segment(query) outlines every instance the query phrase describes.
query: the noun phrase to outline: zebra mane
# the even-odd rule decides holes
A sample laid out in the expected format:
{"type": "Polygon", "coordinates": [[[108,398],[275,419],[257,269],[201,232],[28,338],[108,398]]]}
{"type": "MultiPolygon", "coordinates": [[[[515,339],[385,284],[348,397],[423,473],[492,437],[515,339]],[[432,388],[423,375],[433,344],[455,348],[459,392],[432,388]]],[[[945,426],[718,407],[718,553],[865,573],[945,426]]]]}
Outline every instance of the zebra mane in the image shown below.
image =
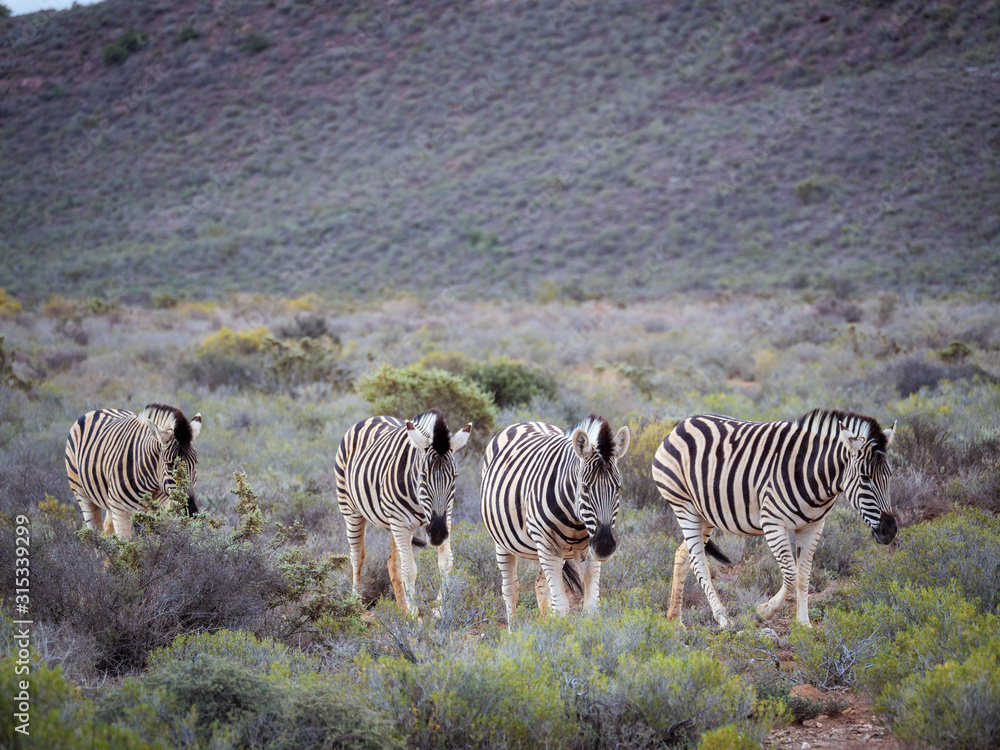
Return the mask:
{"type": "Polygon", "coordinates": [[[168,405],[157,403],[150,403],[137,415],[140,421],[146,420],[151,421],[159,427],[172,431],[180,452],[186,456],[192,452],[193,431],[189,421],[180,409],[168,405]]]}
{"type": "Polygon", "coordinates": [[[566,431],[567,438],[577,429],[582,429],[587,433],[591,446],[595,448],[605,462],[609,462],[613,458],[616,446],[612,429],[607,419],[593,413],[577,425],[566,431]]]}
{"type": "Polygon", "coordinates": [[[417,416],[412,420],[422,432],[431,437],[433,450],[441,456],[445,456],[451,450],[450,431],[446,424],[445,419],[441,411],[435,408],[427,411],[417,416]]]}
{"type": "Polygon", "coordinates": [[[833,428],[837,428],[840,422],[850,429],[854,430],[858,435],[871,440],[875,452],[886,456],[888,448],[888,441],[878,421],[872,417],[840,410],[814,409],[796,420],[797,426],[807,429],[811,427],[815,428],[832,424],[833,428]]]}

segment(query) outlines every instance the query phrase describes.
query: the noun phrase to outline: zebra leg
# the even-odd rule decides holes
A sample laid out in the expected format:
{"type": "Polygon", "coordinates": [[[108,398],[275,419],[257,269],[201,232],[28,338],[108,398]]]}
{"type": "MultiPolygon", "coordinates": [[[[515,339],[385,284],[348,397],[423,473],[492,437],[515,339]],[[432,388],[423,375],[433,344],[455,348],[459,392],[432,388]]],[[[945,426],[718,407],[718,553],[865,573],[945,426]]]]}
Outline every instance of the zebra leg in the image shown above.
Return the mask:
{"type": "Polygon", "coordinates": [[[132,538],[132,529],[131,514],[123,511],[113,510],[108,511],[112,517],[113,527],[116,534],[123,540],[127,541],[132,538]]]}
{"type": "Polygon", "coordinates": [[[796,531],[797,565],[796,600],[797,620],[806,627],[811,627],[808,612],[808,593],[813,555],[818,544],[825,522],[825,517],[796,531]]]}
{"type": "Polygon", "coordinates": [[[502,579],[502,594],[506,608],[508,629],[512,629],[515,611],[519,595],[519,582],[517,572],[517,557],[512,553],[497,547],[496,556],[502,579]]]}
{"type": "MultiPolygon", "coordinates": [[[[690,537],[685,531],[685,542],[690,553],[691,564],[694,569],[696,577],[701,585],[709,602],[714,618],[721,629],[727,629],[731,627],[731,623],[714,587],[705,550],[705,545],[713,529],[706,521],[700,519],[702,528],[690,537]]],[[[679,584],[683,587],[683,581],[679,584]]]]}
{"type": "MultiPolygon", "coordinates": [[[[74,491],[74,495],[81,509],[84,519],[85,524],[91,529],[97,529],[101,521],[101,507],[87,498],[83,498],[74,491]]],[[[104,531],[105,535],[109,534],[108,527],[111,517],[110,510],[107,516],[108,522],[104,527],[104,531]]]]}
{"type": "Polygon", "coordinates": [[[685,581],[689,572],[691,561],[691,556],[686,543],[682,541],[677,548],[675,555],[670,601],[666,617],[668,620],[676,619],[679,625],[684,628],[682,620],[682,605],[685,581]]]}
{"type": "Polygon", "coordinates": [[[573,561],[580,571],[583,584],[583,609],[587,611],[597,611],[599,602],[599,582],[601,566],[601,562],[590,558],[586,558],[581,561],[573,561]]]}
{"type": "Polygon", "coordinates": [[[394,590],[396,594],[397,604],[409,615],[417,615],[415,584],[417,575],[417,569],[412,546],[413,529],[403,528],[394,526],[390,529],[394,543],[395,560],[398,564],[397,576],[402,590],[402,601],[400,595],[400,589],[396,587],[394,581],[394,590]]]}
{"type": "Polygon", "coordinates": [[[535,593],[539,611],[542,616],[547,616],[551,605],[551,593],[547,579],[543,570],[540,570],[535,583],[535,593]]]}
{"type": "Polygon", "coordinates": [[[447,577],[452,569],[453,565],[453,555],[451,547],[451,538],[449,533],[449,537],[438,547],[438,566],[442,576],[442,582],[440,590],[438,591],[437,598],[441,601],[444,591],[447,577]]]}
{"type": "Polygon", "coordinates": [[[798,576],[798,568],[789,538],[790,530],[777,519],[762,517],[762,526],[769,548],[780,566],[783,578],[781,587],[777,593],[767,602],[759,604],[756,608],[758,615],[768,621],[783,605],[786,600],[788,593],[796,587],[798,576]]]}
{"type": "MultiPolygon", "coordinates": [[[[539,547],[538,554],[540,566],[548,582],[551,603],[556,612],[563,615],[568,613],[570,604],[563,581],[562,574],[564,559],[561,553],[553,554],[539,547]]],[[[536,595],[538,588],[536,584],[536,595]]]]}
{"type": "Polygon", "coordinates": [[[364,516],[345,515],[346,532],[349,544],[349,555],[352,567],[352,592],[360,596],[360,573],[365,560],[365,537],[367,521],[364,516]]]}

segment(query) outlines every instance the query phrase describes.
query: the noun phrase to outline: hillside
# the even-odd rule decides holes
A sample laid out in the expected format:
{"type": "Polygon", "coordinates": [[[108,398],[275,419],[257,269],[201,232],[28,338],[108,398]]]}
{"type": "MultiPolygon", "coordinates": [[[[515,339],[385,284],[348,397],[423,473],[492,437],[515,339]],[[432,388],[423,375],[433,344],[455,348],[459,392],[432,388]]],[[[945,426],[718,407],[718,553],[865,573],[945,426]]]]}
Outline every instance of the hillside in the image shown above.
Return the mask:
{"type": "Polygon", "coordinates": [[[361,295],[392,288],[428,293],[445,286],[460,295],[585,297],[594,294],[641,297],[676,289],[753,290],[782,288],[994,296],[1000,291],[996,260],[1000,249],[1000,61],[1000,3],[810,3],[476,2],[361,3],[109,0],[94,6],[0,20],[0,196],[0,287],[23,296],[106,294],[141,302],[160,292],[216,298],[230,290],[361,295]]]}

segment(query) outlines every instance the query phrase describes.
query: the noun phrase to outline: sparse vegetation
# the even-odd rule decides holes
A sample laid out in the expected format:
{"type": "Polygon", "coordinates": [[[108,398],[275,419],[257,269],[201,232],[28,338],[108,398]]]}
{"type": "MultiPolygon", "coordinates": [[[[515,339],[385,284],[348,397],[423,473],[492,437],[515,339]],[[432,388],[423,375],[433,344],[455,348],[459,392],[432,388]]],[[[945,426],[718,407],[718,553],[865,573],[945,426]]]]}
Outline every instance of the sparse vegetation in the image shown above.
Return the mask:
{"type": "MultiPolygon", "coordinates": [[[[77,748],[375,748],[483,746],[746,748],[786,744],[773,729],[865,705],[908,746],[994,747],[997,741],[1000,526],[1000,341],[995,104],[990,88],[1000,36],[1000,9],[969,1],[908,11],[899,4],[848,2],[818,17],[785,0],[750,5],[518,2],[504,4],[244,2],[151,4],[107,2],[0,21],[13,57],[1,67],[0,336],[0,579],[13,580],[16,517],[31,521],[32,744],[77,748]],[[683,631],[664,619],[679,533],[649,476],[652,454],[679,418],[708,411],[761,420],[794,418],[819,405],[900,420],[890,458],[900,531],[891,547],[877,547],[853,510],[835,506],[814,559],[809,631],[790,625],[791,607],[764,626],[752,610],[781,583],[763,538],[715,535],[734,565],[712,572],[739,628],[719,633],[692,575],[683,631]],[[539,565],[521,561],[521,625],[507,634],[494,546],[478,515],[480,452],[499,427],[534,418],[568,427],[593,411],[630,427],[615,554],[602,565],[600,611],[542,620],[531,590],[539,565]],[[374,412],[408,417],[441,407],[452,429],[474,422],[473,444],[460,455],[452,531],[455,569],[442,581],[431,550],[418,551],[420,621],[397,610],[385,564],[365,565],[359,597],[352,594],[332,464],[345,429],[374,412]],[[165,507],[136,514],[141,531],[130,543],[84,530],[67,485],[62,453],[71,421],[95,405],[136,409],[155,399],[205,414],[194,519],[165,507]]],[[[0,694],[14,693],[14,598],[0,590],[0,694]]],[[[369,527],[368,560],[389,559],[389,535],[369,527]]],[[[3,747],[25,747],[6,713],[0,722],[3,747]]]]}
{"type": "Polygon", "coordinates": [[[148,42],[148,35],[133,29],[123,33],[113,42],[103,47],[102,58],[106,65],[120,65],[131,55],[144,47],[148,42]]]}

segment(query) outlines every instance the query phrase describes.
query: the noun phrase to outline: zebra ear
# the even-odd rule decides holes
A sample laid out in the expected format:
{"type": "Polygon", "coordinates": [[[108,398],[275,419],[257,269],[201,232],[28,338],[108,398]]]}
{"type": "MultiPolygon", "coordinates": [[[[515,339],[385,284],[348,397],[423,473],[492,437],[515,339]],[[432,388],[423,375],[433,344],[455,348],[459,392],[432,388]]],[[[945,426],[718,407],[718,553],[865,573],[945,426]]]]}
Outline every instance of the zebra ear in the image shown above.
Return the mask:
{"type": "Polygon", "coordinates": [[[590,443],[590,439],[586,431],[581,428],[577,428],[571,436],[571,440],[574,450],[581,459],[587,459],[594,449],[590,443]]]}
{"type": "Polygon", "coordinates": [[[410,442],[415,448],[421,451],[425,451],[431,444],[431,439],[418,428],[413,422],[408,420],[405,424],[406,432],[410,442]]]}
{"type": "Polygon", "coordinates": [[[150,434],[162,445],[166,445],[173,437],[173,433],[169,430],[160,428],[151,419],[144,419],[143,422],[150,434]]]}
{"type": "Polygon", "coordinates": [[[472,423],[468,423],[457,433],[451,436],[450,443],[452,452],[456,452],[465,446],[471,434],[472,428],[472,423]]]}
{"type": "Polygon", "coordinates": [[[850,430],[844,427],[843,422],[840,423],[841,430],[840,435],[840,439],[851,453],[858,453],[865,442],[865,439],[857,435],[850,430]]]}
{"type": "Polygon", "coordinates": [[[202,417],[200,413],[197,413],[190,421],[192,436],[192,442],[197,439],[200,433],[202,426],[202,417]]]}
{"type": "Polygon", "coordinates": [[[615,438],[615,456],[616,460],[622,458],[627,452],[630,442],[630,432],[628,427],[625,426],[620,429],[615,438]]]}
{"type": "Polygon", "coordinates": [[[895,436],[897,421],[896,419],[891,427],[886,429],[883,431],[887,441],[887,446],[891,446],[893,442],[895,436]]]}

